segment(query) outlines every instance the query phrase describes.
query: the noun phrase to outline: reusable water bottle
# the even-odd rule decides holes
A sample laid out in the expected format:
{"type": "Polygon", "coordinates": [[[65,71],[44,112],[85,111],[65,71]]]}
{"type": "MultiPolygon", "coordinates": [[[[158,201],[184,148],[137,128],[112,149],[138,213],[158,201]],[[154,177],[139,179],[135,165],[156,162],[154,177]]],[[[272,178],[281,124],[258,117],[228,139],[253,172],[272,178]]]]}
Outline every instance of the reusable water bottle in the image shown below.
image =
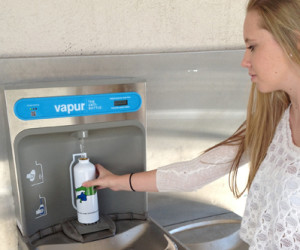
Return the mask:
{"type": "MultiPolygon", "coordinates": [[[[89,224],[97,222],[99,219],[99,213],[98,204],[97,191],[92,187],[87,188],[82,186],[82,183],[96,178],[96,170],[94,165],[90,162],[88,158],[79,158],[78,163],[74,167],[73,171],[74,175],[74,182],[76,197],[74,195],[74,190],[71,190],[73,207],[77,210],[78,222],[85,224],[89,224]],[[76,206],[74,203],[74,198],[76,199],[76,206]]],[[[71,184],[73,187],[72,180],[72,173],[71,176],[71,184]]],[[[70,172],[72,172],[72,168],[70,166],[70,172]]]]}

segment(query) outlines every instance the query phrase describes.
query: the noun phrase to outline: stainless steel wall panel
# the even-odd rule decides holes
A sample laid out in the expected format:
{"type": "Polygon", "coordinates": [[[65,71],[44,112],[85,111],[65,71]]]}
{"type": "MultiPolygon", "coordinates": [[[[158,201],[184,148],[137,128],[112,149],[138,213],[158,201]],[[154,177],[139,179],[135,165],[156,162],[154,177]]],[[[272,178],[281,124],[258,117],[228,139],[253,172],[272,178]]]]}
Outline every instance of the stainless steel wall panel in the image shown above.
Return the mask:
{"type": "MultiPolygon", "coordinates": [[[[149,170],[179,160],[186,160],[197,155],[204,149],[225,138],[235,131],[235,130],[244,119],[250,84],[246,70],[239,66],[243,56],[243,50],[229,50],[227,51],[208,51],[202,52],[123,55],[34,58],[22,58],[0,59],[0,87],[18,84],[25,86],[31,81],[44,82],[45,87],[52,87],[49,79],[54,80],[83,79],[94,76],[109,77],[132,77],[145,79],[147,83],[147,165],[149,170]]],[[[6,249],[16,249],[16,234],[13,216],[13,208],[10,183],[6,144],[8,131],[3,120],[4,109],[3,96],[0,96],[1,102],[0,115],[0,173],[2,173],[3,184],[0,190],[0,200],[4,201],[0,207],[0,240],[6,249]]],[[[227,178],[222,182],[218,182],[215,187],[210,186],[202,191],[191,194],[182,194],[182,196],[212,203],[234,209],[235,204],[231,204],[225,199],[223,190],[226,186],[227,178]],[[206,193],[210,193],[209,198],[206,193]]]]}

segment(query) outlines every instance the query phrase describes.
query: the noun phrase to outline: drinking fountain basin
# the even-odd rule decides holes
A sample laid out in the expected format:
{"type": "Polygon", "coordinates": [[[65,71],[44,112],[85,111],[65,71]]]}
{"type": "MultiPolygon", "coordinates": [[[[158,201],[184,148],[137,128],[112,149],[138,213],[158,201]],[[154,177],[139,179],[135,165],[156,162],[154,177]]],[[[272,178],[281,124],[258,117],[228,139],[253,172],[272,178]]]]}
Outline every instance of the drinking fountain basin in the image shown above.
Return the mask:
{"type": "Polygon", "coordinates": [[[79,242],[73,242],[61,232],[54,235],[49,236],[48,239],[44,239],[44,244],[39,245],[36,249],[41,250],[83,250],[87,249],[92,250],[100,249],[111,250],[125,250],[123,249],[138,250],[142,249],[145,250],[161,249],[168,250],[182,250],[187,249],[181,243],[165,230],[153,221],[148,219],[149,220],[124,220],[116,221],[117,232],[115,236],[95,241],[87,242],[83,244],[79,242]]]}
{"type": "Polygon", "coordinates": [[[245,250],[249,248],[247,244],[241,240],[239,236],[240,220],[236,219],[216,219],[214,220],[206,221],[202,221],[179,226],[168,231],[171,234],[185,245],[188,249],[193,250],[214,250],[218,249],[223,250],[245,250]]]}

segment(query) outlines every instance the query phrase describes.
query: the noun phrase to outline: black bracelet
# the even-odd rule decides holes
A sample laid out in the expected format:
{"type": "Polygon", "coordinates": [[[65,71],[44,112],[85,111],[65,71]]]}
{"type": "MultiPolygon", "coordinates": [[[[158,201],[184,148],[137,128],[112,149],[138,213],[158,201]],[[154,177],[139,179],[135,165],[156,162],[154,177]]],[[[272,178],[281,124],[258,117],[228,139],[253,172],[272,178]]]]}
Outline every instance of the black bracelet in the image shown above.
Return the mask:
{"type": "Polygon", "coordinates": [[[129,177],[129,181],[130,187],[133,192],[135,192],[135,191],[132,186],[131,180],[132,176],[134,173],[131,173],[129,177]]]}

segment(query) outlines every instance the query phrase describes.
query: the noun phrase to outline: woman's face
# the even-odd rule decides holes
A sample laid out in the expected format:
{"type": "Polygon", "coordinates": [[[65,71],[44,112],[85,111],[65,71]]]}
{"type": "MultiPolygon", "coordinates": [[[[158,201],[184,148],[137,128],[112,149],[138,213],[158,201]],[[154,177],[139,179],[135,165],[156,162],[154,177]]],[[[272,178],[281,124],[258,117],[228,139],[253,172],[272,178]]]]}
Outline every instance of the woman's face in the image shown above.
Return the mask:
{"type": "Polygon", "coordinates": [[[259,91],[265,93],[271,92],[277,90],[282,90],[286,91],[290,88],[289,84],[296,80],[295,67],[292,66],[292,62],[286,55],[281,47],[275,40],[272,34],[265,29],[261,28],[260,24],[261,22],[261,18],[256,11],[249,11],[246,16],[244,24],[244,38],[246,46],[246,50],[241,65],[248,69],[252,82],[256,83],[256,85],[259,91]]]}

